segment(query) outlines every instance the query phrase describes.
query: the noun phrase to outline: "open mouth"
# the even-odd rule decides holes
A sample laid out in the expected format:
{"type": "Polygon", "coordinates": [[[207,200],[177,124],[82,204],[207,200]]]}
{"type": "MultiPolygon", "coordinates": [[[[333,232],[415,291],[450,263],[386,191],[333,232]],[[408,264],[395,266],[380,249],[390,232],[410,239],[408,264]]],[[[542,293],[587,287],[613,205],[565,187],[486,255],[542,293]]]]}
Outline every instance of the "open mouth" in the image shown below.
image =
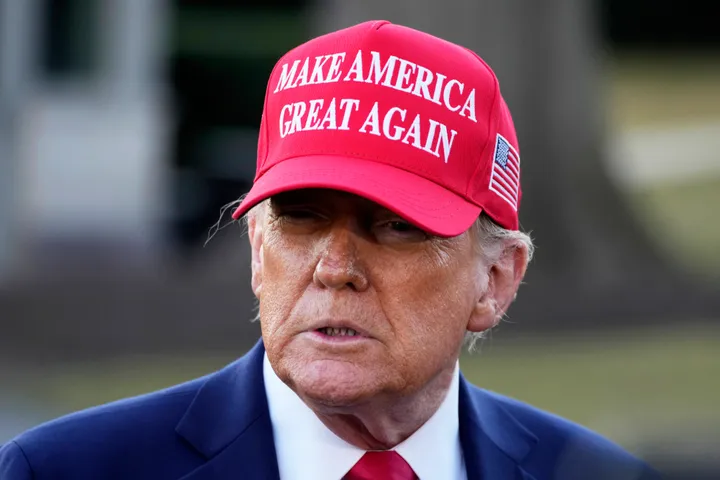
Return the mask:
{"type": "Polygon", "coordinates": [[[341,328],[325,327],[317,329],[317,331],[322,333],[328,336],[337,337],[347,336],[349,337],[361,335],[354,330],[350,328],[341,328]]]}

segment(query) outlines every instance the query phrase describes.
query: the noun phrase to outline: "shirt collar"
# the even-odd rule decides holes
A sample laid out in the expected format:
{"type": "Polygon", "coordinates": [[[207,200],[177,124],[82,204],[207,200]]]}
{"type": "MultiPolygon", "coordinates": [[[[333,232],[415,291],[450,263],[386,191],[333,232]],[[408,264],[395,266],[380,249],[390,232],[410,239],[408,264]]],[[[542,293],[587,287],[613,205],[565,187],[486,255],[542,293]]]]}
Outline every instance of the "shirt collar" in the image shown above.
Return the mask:
{"type": "MultiPolygon", "coordinates": [[[[362,456],[365,452],[338,437],[321,422],[312,411],[275,373],[265,355],[263,369],[266,393],[272,424],[280,477],[289,480],[336,480],[343,477],[362,456]]],[[[421,480],[445,480],[466,477],[459,435],[458,406],[459,388],[459,364],[456,365],[451,384],[447,395],[434,415],[412,435],[394,449],[406,460],[421,480]]]]}

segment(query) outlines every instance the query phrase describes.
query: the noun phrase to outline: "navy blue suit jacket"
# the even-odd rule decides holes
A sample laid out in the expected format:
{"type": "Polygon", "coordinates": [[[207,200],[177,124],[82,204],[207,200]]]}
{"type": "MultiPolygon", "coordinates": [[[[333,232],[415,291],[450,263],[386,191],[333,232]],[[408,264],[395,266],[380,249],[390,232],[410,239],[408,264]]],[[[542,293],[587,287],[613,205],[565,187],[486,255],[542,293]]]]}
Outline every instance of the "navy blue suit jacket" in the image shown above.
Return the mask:
{"type": "MultiPolygon", "coordinates": [[[[254,480],[279,478],[271,423],[265,394],[262,370],[263,346],[260,341],[248,354],[216,373],[164,390],[71,414],[25,432],[0,449],[0,480],[111,480],[115,479],[150,480],[200,480],[221,479],[254,480]]],[[[546,480],[644,480],[660,478],[649,467],[614,444],[579,426],[514,400],[476,388],[461,378],[459,404],[460,435],[469,480],[546,480]]]]}

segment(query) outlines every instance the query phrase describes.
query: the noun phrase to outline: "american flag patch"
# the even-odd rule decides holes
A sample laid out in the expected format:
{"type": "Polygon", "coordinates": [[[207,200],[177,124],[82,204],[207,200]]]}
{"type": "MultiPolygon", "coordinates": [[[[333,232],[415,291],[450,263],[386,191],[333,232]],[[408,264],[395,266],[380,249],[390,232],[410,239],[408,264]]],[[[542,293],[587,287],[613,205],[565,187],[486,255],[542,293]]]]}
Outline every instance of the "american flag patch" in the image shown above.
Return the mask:
{"type": "Polygon", "coordinates": [[[520,159],[518,153],[506,139],[501,135],[497,133],[497,137],[491,174],[489,188],[492,191],[508,203],[517,211],[520,173],[520,159]]]}

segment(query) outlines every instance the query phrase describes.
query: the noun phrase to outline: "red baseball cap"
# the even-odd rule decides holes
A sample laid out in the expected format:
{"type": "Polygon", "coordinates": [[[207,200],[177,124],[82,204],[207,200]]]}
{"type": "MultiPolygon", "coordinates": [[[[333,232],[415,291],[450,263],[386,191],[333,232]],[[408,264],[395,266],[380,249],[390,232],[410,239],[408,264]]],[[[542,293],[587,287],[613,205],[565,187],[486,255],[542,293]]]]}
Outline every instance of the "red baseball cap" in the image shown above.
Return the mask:
{"type": "Polygon", "coordinates": [[[308,188],[328,188],[356,194],[377,203],[432,234],[445,237],[456,236],[467,230],[483,211],[503,228],[517,230],[520,197],[520,159],[514,126],[494,72],[475,52],[428,34],[384,21],[370,21],[312,39],[281,57],[269,78],[259,136],[256,174],[252,188],[232,217],[237,219],[260,201],[285,191],[308,188]]]}

